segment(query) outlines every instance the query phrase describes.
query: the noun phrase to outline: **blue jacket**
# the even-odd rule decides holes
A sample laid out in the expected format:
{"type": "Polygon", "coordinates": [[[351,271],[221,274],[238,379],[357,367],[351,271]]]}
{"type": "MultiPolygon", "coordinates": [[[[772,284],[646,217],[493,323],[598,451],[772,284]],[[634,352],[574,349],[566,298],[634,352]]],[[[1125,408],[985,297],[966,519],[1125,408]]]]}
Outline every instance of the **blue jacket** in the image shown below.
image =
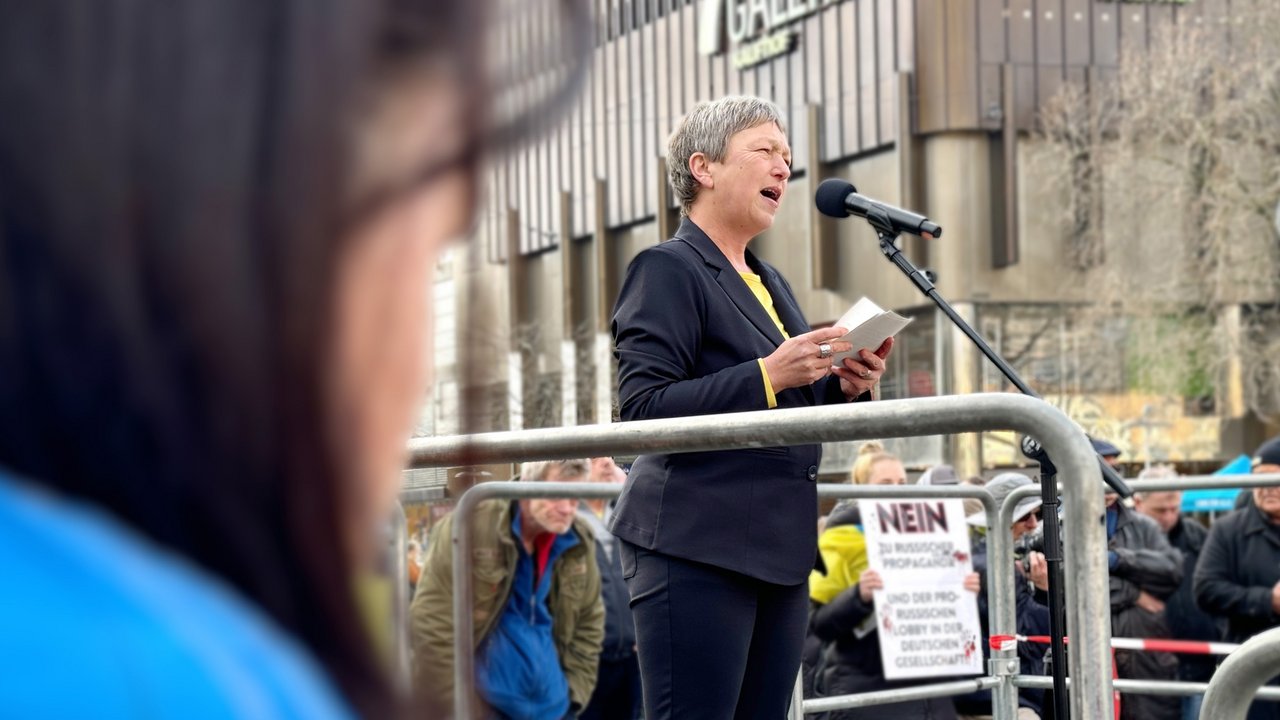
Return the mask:
{"type": "Polygon", "coordinates": [[[322,671],[300,646],[236,593],[176,556],[168,555],[102,513],[65,502],[38,489],[21,486],[0,471],[0,565],[6,589],[0,601],[0,716],[54,718],[348,718],[351,714],[322,671]]]}
{"type": "Polygon", "coordinates": [[[567,532],[554,538],[542,577],[535,580],[535,561],[520,542],[522,518],[517,505],[510,526],[518,553],[510,591],[497,624],[480,649],[477,667],[477,683],[484,698],[502,717],[514,720],[559,720],[570,710],[569,684],[561,667],[553,633],[553,618],[547,600],[551,589],[555,562],[563,553],[581,542],[575,533],[567,532]]]}

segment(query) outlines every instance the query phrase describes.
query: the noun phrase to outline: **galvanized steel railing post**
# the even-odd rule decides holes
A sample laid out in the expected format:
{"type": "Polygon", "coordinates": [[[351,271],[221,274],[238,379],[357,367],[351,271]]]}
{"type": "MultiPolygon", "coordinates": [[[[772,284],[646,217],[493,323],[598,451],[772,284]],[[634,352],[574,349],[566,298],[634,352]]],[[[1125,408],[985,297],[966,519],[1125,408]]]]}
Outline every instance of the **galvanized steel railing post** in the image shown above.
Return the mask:
{"type": "Polygon", "coordinates": [[[1111,720],[1114,715],[1111,678],[1110,607],[1104,516],[1103,483],[1097,458],[1083,433],[1076,428],[1075,433],[1081,442],[1037,436],[1058,468],[1058,477],[1063,493],[1065,514],[1063,539],[1066,575],[1072,582],[1066,583],[1067,625],[1072,644],[1068,653],[1068,669],[1073,681],[1070,706],[1073,718],[1111,720]]]}
{"type": "Polygon", "coordinates": [[[802,720],[804,715],[803,678],[803,669],[801,669],[797,676],[793,689],[792,697],[787,716],[788,720],[802,720]]]}
{"type": "Polygon", "coordinates": [[[1201,717],[1216,720],[1241,720],[1245,718],[1256,693],[1261,686],[1280,672],[1280,627],[1259,634],[1250,639],[1224,661],[1210,681],[1201,710],[1201,717]]]}
{"type": "Polygon", "coordinates": [[[408,610],[407,523],[403,506],[397,501],[393,508],[390,530],[392,534],[389,545],[395,556],[392,562],[393,633],[392,648],[396,668],[394,680],[407,690],[409,686],[408,668],[409,664],[408,610]]]}
{"type": "MultiPolygon", "coordinates": [[[[839,697],[814,699],[806,702],[806,712],[818,713],[842,709],[859,708],[917,700],[952,697],[998,687],[1002,680],[987,676],[971,678],[860,693],[845,699],[839,697]]],[[[1004,720],[1003,716],[997,714],[993,716],[999,720],[1004,720]]]]}

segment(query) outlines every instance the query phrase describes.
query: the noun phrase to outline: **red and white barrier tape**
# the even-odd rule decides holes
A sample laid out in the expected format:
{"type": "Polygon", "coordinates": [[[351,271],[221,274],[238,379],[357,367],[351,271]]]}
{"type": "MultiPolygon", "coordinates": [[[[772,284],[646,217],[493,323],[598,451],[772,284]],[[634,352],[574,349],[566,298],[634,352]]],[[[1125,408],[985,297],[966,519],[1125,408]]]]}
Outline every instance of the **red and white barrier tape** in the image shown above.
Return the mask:
{"type": "MultiPolygon", "coordinates": [[[[1110,646],[1114,649],[1201,655],[1227,655],[1239,648],[1239,644],[1216,642],[1158,639],[1122,638],[1112,638],[1110,646]]],[[[1033,642],[1041,644],[1050,644],[1050,637],[1042,635],[1031,636],[1015,635],[995,635],[990,637],[989,644],[993,650],[1011,650],[1016,648],[1018,642],[1033,642]]],[[[1064,642],[1069,642],[1069,638],[1064,638],[1064,642]]]]}

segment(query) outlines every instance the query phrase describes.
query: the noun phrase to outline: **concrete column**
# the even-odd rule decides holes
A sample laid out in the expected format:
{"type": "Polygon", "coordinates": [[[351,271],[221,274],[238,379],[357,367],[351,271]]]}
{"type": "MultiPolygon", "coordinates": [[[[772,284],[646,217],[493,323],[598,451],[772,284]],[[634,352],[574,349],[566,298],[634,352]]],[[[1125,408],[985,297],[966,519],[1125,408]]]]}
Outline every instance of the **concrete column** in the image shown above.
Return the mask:
{"type": "MultiPolygon", "coordinates": [[[[950,362],[946,368],[948,394],[965,395],[977,392],[978,364],[984,360],[980,352],[957,327],[948,322],[948,331],[946,335],[947,349],[950,362]]],[[[974,433],[966,433],[949,437],[950,446],[948,454],[959,477],[966,477],[980,473],[982,465],[981,448],[981,435],[974,433]]],[[[976,307],[971,301],[951,303],[958,315],[971,325],[976,325],[976,307]]]]}
{"type": "MultiPolygon", "coordinates": [[[[994,229],[990,196],[992,189],[990,139],[986,133],[963,132],[931,136],[923,141],[924,212],[943,226],[946,234],[943,239],[928,242],[928,265],[938,273],[937,289],[967,323],[976,326],[976,301],[986,297],[993,281],[999,282],[991,267],[991,237],[994,229]]],[[[986,360],[962,332],[947,321],[944,348],[947,361],[939,375],[946,375],[946,394],[966,395],[978,392],[979,365],[986,360]]],[[[946,454],[962,478],[980,472],[982,464],[981,440],[978,434],[965,434],[949,438],[946,454]]]]}
{"type": "Polygon", "coordinates": [[[1237,304],[1229,304],[1218,311],[1218,325],[1226,335],[1228,350],[1224,369],[1222,401],[1223,405],[1220,411],[1224,418],[1238,418],[1246,415],[1246,407],[1244,395],[1244,373],[1241,355],[1243,340],[1241,336],[1241,307],[1237,304]]]}
{"type": "Polygon", "coordinates": [[[576,346],[573,339],[575,311],[574,302],[575,292],[584,281],[574,270],[573,253],[573,242],[571,234],[572,220],[572,195],[568,192],[560,192],[558,210],[560,229],[559,246],[561,291],[559,297],[561,314],[560,341],[561,426],[570,427],[577,424],[578,406],[576,355],[576,346]]]}
{"type": "Polygon", "coordinates": [[[508,353],[508,382],[507,389],[509,430],[523,430],[523,388],[522,355],[518,350],[513,350],[508,353]]]}
{"type": "Polygon", "coordinates": [[[507,281],[509,290],[507,312],[510,331],[510,345],[507,355],[507,374],[508,430],[523,430],[524,401],[523,394],[523,358],[518,341],[521,325],[521,301],[525,294],[524,260],[520,251],[521,224],[522,220],[519,211],[510,208],[507,213],[506,256],[507,281]]]}
{"type": "Polygon", "coordinates": [[[612,365],[612,339],[609,333],[605,332],[595,334],[595,341],[592,355],[594,360],[595,384],[595,423],[611,423],[613,412],[613,391],[615,380],[612,365]]]}
{"type": "Polygon", "coordinates": [[[561,426],[570,427],[577,424],[577,411],[578,405],[577,388],[576,345],[572,338],[565,338],[560,341],[561,391],[561,405],[562,409],[561,426]]]}

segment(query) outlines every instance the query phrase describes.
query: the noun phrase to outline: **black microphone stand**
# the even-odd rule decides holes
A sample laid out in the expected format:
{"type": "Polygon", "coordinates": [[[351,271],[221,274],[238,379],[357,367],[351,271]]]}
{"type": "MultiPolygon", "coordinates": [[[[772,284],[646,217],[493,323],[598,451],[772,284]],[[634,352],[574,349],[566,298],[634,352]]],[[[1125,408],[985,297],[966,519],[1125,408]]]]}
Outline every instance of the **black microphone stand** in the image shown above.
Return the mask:
{"type": "Polygon", "coordinates": [[[1059,500],[1057,492],[1056,467],[1038,441],[1029,436],[1023,436],[1021,443],[1022,453],[1040,464],[1040,481],[1044,530],[1044,551],[1047,567],[1052,663],[1054,720],[1069,720],[1070,714],[1066,682],[1067,659],[1064,639],[1067,635],[1065,617],[1065,598],[1063,549],[1060,537],[1059,500]]]}
{"type": "MultiPolygon", "coordinates": [[[[1063,565],[1056,482],[1056,469],[1038,442],[1029,437],[1023,441],[1024,453],[1029,445],[1033,445],[1037,454],[1031,457],[1040,463],[1045,547],[1049,586],[1048,592],[1053,660],[1055,720],[1070,720],[1066,682],[1065,625],[1065,590],[1063,582],[1063,565]]],[[[949,304],[938,292],[931,281],[903,255],[897,244],[899,233],[891,219],[882,208],[876,206],[867,211],[865,218],[877,232],[882,254],[911,280],[982,352],[1021,393],[1041,399],[984,339],[949,304]]],[[[1099,458],[1103,478],[1112,489],[1122,497],[1129,497],[1133,492],[1112,468],[1099,458]]]]}

